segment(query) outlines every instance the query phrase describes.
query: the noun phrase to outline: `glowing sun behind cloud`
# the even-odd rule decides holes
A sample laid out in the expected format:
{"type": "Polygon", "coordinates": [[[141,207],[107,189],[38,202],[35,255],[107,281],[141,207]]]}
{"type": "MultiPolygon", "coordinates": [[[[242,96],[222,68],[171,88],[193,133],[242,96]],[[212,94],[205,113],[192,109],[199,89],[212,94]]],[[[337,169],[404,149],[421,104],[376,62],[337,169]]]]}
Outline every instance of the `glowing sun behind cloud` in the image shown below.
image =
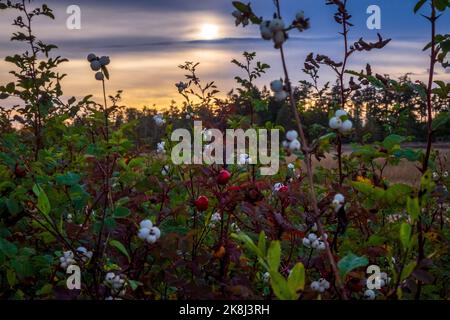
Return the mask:
{"type": "Polygon", "coordinates": [[[205,23],[205,24],[202,25],[201,28],[199,36],[202,40],[210,40],[218,38],[219,34],[219,27],[217,26],[218,25],[205,23]]]}

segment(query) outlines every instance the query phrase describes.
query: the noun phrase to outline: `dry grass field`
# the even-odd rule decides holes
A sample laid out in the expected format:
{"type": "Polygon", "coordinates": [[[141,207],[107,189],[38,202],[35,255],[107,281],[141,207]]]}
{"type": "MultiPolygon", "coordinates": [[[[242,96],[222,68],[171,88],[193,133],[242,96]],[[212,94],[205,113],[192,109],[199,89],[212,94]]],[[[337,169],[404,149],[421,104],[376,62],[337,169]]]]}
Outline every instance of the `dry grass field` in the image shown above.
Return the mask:
{"type": "MultiPolygon", "coordinates": [[[[390,181],[396,183],[405,183],[414,184],[418,182],[421,176],[420,172],[413,163],[405,160],[402,160],[399,165],[395,166],[387,166],[384,172],[384,176],[390,181]]],[[[441,161],[445,166],[446,170],[450,170],[450,143],[443,143],[441,144],[436,144],[435,147],[440,152],[441,161]]],[[[315,160],[313,166],[321,166],[327,168],[333,168],[337,167],[337,163],[334,158],[334,154],[328,154],[327,157],[319,162],[315,160]]],[[[349,145],[345,147],[346,152],[344,153],[349,154],[350,150],[349,145]]],[[[407,146],[409,147],[422,148],[422,146],[417,145],[407,146]]]]}

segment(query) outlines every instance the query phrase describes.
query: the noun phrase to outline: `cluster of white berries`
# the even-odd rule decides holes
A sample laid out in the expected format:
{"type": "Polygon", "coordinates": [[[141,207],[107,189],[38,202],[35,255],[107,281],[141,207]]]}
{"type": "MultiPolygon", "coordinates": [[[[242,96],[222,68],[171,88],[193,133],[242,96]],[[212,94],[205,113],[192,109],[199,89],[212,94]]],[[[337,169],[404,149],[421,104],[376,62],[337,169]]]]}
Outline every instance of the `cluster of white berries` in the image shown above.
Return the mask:
{"type": "MultiPolygon", "coordinates": [[[[381,272],[379,276],[379,285],[378,289],[380,289],[390,283],[391,279],[387,274],[386,272],[381,272]]],[[[367,289],[364,293],[364,298],[367,300],[373,300],[376,298],[376,294],[375,290],[371,289],[367,289]]]]}
{"type": "MultiPolygon", "coordinates": [[[[121,275],[117,275],[112,272],[110,272],[106,274],[104,283],[111,288],[111,292],[115,295],[124,296],[126,292],[125,288],[126,284],[125,279],[122,278],[121,275]]],[[[108,298],[108,300],[114,300],[109,298],[108,298]]]]}
{"type": "Polygon", "coordinates": [[[325,232],[320,238],[313,232],[307,235],[307,237],[303,238],[302,242],[305,247],[314,249],[319,251],[324,250],[325,250],[326,247],[325,242],[327,240],[328,236],[325,232]]]}
{"type": "Polygon", "coordinates": [[[234,222],[230,225],[230,226],[233,231],[239,233],[241,232],[241,230],[238,225],[234,222]]]}
{"type": "Polygon", "coordinates": [[[390,276],[389,278],[386,272],[381,272],[380,275],[380,287],[383,287],[390,283],[391,279],[390,276]]]}
{"type": "Polygon", "coordinates": [[[71,265],[75,265],[76,263],[75,258],[74,260],[74,255],[72,251],[67,251],[63,252],[63,257],[60,257],[60,267],[64,269],[66,269],[71,265]]]}
{"type": "Polygon", "coordinates": [[[157,146],[157,153],[164,154],[165,152],[165,141],[162,141],[158,143],[157,146]]]}
{"type": "Polygon", "coordinates": [[[376,296],[376,295],[375,291],[371,289],[367,289],[364,293],[364,298],[367,300],[374,300],[376,296]]]}
{"type": "Polygon", "coordinates": [[[175,85],[180,93],[181,93],[188,88],[188,84],[183,82],[178,82],[180,83],[176,83],[175,85]]]}
{"type": "MultiPolygon", "coordinates": [[[[63,256],[60,257],[60,267],[64,269],[66,269],[71,265],[76,265],[75,257],[73,252],[69,250],[70,251],[67,251],[63,252],[63,256]]],[[[88,262],[92,257],[93,255],[92,251],[89,251],[84,247],[81,246],[76,249],[76,251],[78,255],[84,263],[88,262]]]]}
{"type": "Polygon", "coordinates": [[[161,236],[161,232],[159,228],[155,226],[153,226],[153,223],[149,220],[142,220],[140,224],[140,228],[138,232],[138,237],[142,240],[146,241],[150,244],[154,244],[160,237],[161,236]]]}
{"type": "Polygon", "coordinates": [[[295,165],[293,163],[289,163],[287,166],[288,169],[292,171],[296,170],[295,169],[295,165]]]}
{"type": "Polygon", "coordinates": [[[261,36],[263,39],[268,41],[271,40],[274,42],[275,48],[280,48],[287,39],[287,35],[285,31],[285,24],[283,20],[278,18],[274,18],[274,19],[261,22],[260,27],[261,36]]]}
{"type": "Polygon", "coordinates": [[[333,200],[332,203],[332,207],[334,208],[335,212],[338,212],[345,203],[345,197],[341,194],[339,193],[335,195],[333,200]]]}
{"type": "Polygon", "coordinates": [[[336,130],[343,134],[347,134],[350,133],[353,127],[353,124],[351,120],[347,119],[343,121],[342,117],[343,118],[349,117],[346,111],[341,109],[340,109],[335,112],[334,118],[333,116],[329,121],[329,125],[331,129],[336,130]]]}
{"type": "Polygon", "coordinates": [[[216,212],[211,216],[210,221],[210,225],[208,226],[213,227],[222,220],[221,214],[218,212],[216,212]]]}
{"type": "Polygon", "coordinates": [[[194,113],[192,112],[188,113],[187,113],[185,117],[187,121],[188,120],[189,120],[194,117],[194,113]]]}
{"type": "Polygon", "coordinates": [[[268,272],[266,272],[264,273],[262,278],[264,283],[269,283],[271,276],[270,278],[270,273],[268,272]]]}
{"type": "Polygon", "coordinates": [[[102,71],[99,71],[104,67],[105,67],[110,64],[110,57],[106,56],[99,57],[92,53],[88,55],[87,59],[90,63],[90,66],[93,71],[97,72],[95,75],[96,80],[101,81],[105,80],[104,79],[104,75],[102,71]]]}
{"type": "Polygon", "coordinates": [[[283,101],[288,97],[288,93],[286,91],[282,80],[275,80],[270,83],[270,87],[273,92],[274,92],[274,99],[277,101],[283,101]]]}
{"type": "Polygon", "coordinates": [[[239,155],[238,164],[240,165],[244,165],[252,163],[252,159],[249,155],[244,153],[245,154],[241,154],[239,155]]]}
{"type": "Polygon", "coordinates": [[[219,212],[215,212],[211,217],[211,222],[220,222],[221,220],[221,214],[219,212]]]}
{"type": "Polygon", "coordinates": [[[235,18],[235,22],[236,26],[240,26],[238,25],[242,24],[244,28],[245,26],[249,25],[250,19],[249,21],[249,17],[245,15],[241,12],[237,10],[236,10],[232,12],[233,17],[235,18]]]}
{"type": "Polygon", "coordinates": [[[301,144],[299,140],[298,139],[298,135],[297,131],[293,130],[291,130],[286,133],[286,139],[288,140],[284,140],[282,143],[283,147],[286,148],[290,149],[292,151],[297,151],[301,149],[301,144]]]}
{"type": "Polygon", "coordinates": [[[87,262],[88,261],[92,258],[93,254],[92,251],[88,251],[86,248],[81,246],[76,249],[77,253],[81,256],[83,262],[87,262]]]}
{"type": "Polygon", "coordinates": [[[165,120],[163,116],[158,114],[153,117],[153,119],[155,122],[157,126],[161,126],[165,124],[165,120]]]}
{"type": "Polygon", "coordinates": [[[272,191],[273,189],[273,193],[276,193],[280,191],[282,189],[287,187],[282,183],[278,183],[274,184],[272,191]]]}
{"type": "Polygon", "coordinates": [[[70,213],[68,213],[67,216],[67,221],[68,223],[72,223],[73,222],[72,218],[73,220],[73,215],[70,213]]]}
{"type": "MultiPolygon", "coordinates": [[[[441,178],[439,174],[440,173],[434,172],[432,174],[433,180],[437,181],[441,178]]],[[[448,171],[446,171],[442,173],[442,178],[446,179],[449,176],[448,171]]]]}
{"type": "Polygon", "coordinates": [[[161,173],[161,175],[166,176],[169,174],[170,168],[168,165],[166,165],[162,168],[161,173]]]}
{"type": "Polygon", "coordinates": [[[317,292],[322,293],[326,291],[326,290],[330,288],[330,284],[326,279],[322,278],[321,278],[317,281],[313,281],[310,286],[312,290],[317,292]]]}

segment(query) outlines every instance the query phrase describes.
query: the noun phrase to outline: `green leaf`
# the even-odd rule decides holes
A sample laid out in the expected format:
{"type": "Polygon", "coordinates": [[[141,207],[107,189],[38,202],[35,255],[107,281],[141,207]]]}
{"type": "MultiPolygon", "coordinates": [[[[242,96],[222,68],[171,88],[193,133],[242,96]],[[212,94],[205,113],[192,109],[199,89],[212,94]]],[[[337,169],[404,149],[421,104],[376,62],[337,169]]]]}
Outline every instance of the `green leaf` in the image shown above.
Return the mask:
{"type": "Polygon", "coordinates": [[[56,177],[56,181],[60,184],[68,186],[77,185],[80,180],[80,175],[72,172],[69,172],[63,175],[59,175],[56,177]]]}
{"type": "Polygon", "coordinates": [[[305,269],[303,264],[301,263],[297,263],[291,271],[288,278],[287,283],[288,286],[290,291],[293,296],[298,298],[298,293],[300,290],[304,290],[305,282],[305,269]]]}
{"type": "Polygon", "coordinates": [[[394,152],[393,155],[398,158],[404,158],[410,161],[417,161],[420,159],[421,155],[421,151],[415,151],[417,150],[406,148],[408,149],[401,149],[394,152]]]}
{"type": "Polygon", "coordinates": [[[292,298],[289,288],[285,279],[278,271],[270,271],[270,276],[271,286],[277,298],[281,300],[291,300],[292,298]]]}
{"type": "Polygon", "coordinates": [[[420,209],[419,200],[416,196],[415,198],[408,197],[407,200],[407,211],[413,220],[414,221],[418,218],[420,214],[420,209]]]}
{"type": "Polygon", "coordinates": [[[112,247],[114,247],[125,256],[127,257],[129,263],[131,260],[131,259],[128,252],[127,251],[124,245],[120,242],[116,240],[110,240],[109,243],[112,247]]]}
{"type": "Polygon", "coordinates": [[[11,258],[17,255],[18,251],[16,245],[6,240],[7,239],[0,238],[0,252],[1,252],[6,256],[10,258],[11,258]]]}
{"type": "Polygon", "coordinates": [[[130,210],[128,208],[122,207],[118,207],[114,210],[114,214],[113,214],[115,218],[124,218],[130,215],[130,210]]]}
{"type": "Polygon", "coordinates": [[[441,12],[445,11],[445,10],[449,4],[448,1],[449,0],[434,0],[434,4],[437,10],[441,11],[441,12]]]}
{"type": "Polygon", "coordinates": [[[336,138],[336,134],[335,132],[331,132],[331,133],[326,134],[320,137],[319,138],[318,140],[322,142],[323,141],[328,141],[332,139],[336,138]]]}
{"type": "Polygon", "coordinates": [[[403,268],[403,269],[400,276],[400,281],[402,281],[408,278],[414,270],[417,264],[417,262],[415,261],[413,261],[411,262],[403,268]]]}
{"type": "Polygon", "coordinates": [[[247,14],[251,13],[251,10],[249,6],[239,1],[233,1],[232,3],[234,7],[238,10],[243,13],[247,13],[247,14]]]}
{"type": "Polygon", "coordinates": [[[411,235],[412,229],[410,224],[406,223],[402,223],[400,227],[400,240],[402,245],[405,250],[405,251],[409,248],[411,235]]]}
{"type": "Polygon", "coordinates": [[[244,243],[244,244],[247,248],[248,249],[258,256],[263,258],[263,254],[255,244],[253,240],[247,235],[244,233],[240,233],[238,234],[232,234],[232,237],[244,243]]]}
{"type": "Polygon", "coordinates": [[[37,208],[46,216],[48,216],[51,210],[51,206],[48,198],[44,190],[37,184],[35,184],[33,188],[33,191],[38,198],[37,208]]]}
{"type": "Polygon", "coordinates": [[[265,101],[258,99],[254,100],[252,102],[253,107],[256,112],[264,112],[268,110],[268,103],[265,101]]]}
{"type": "Polygon", "coordinates": [[[267,255],[267,260],[270,271],[277,271],[279,268],[281,261],[281,245],[279,241],[272,241],[269,247],[267,255]]]}
{"type": "Polygon", "coordinates": [[[264,255],[266,254],[266,237],[264,231],[261,231],[260,236],[259,234],[258,247],[261,252],[263,256],[264,255]]]}
{"type": "Polygon", "coordinates": [[[15,88],[15,84],[12,82],[8,84],[7,84],[5,88],[8,93],[10,94],[14,93],[15,88]]]}
{"type": "Polygon", "coordinates": [[[129,283],[132,290],[135,291],[138,287],[143,285],[144,284],[138,281],[132,280],[128,280],[128,284],[129,283]]]}
{"type": "Polygon", "coordinates": [[[426,2],[428,0],[421,0],[417,2],[414,8],[414,13],[417,13],[420,9],[426,2]]]}
{"type": "Polygon", "coordinates": [[[405,200],[409,195],[412,191],[412,189],[409,185],[403,184],[394,184],[385,191],[385,200],[387,201],[387,205],[391,206],[397,204],[403,205],[405,204],[405,200]]]}
{"type": "Polygon", "coordinates": [[[110,77],[108,69],[107,70],[106,66],[102,66],[101,68],[107,80],[109,80],[110,77]]]}
{"type": "Polygon", "coordinates": [[[338,262],[338,266],[339,272],[342,278],[343,278],[351,271],[357,268],[362,267],[368,265],[369,262],[367,258],[358,256],[350,252],[349,254],[348,254],[338,262]]]}
{"type": "Polygon", "coordinates": [[[450,111],[442,113],[441,113],[436,117],[433,119],[432,124],[432,129],[435,130],[436,130],[442,126],[445,125],[450,122],[450,111]]]}
{"type": "Polygon", "coordinates": [[[8,198],[8,199],[5,200],[5,203],[7,207],[9,212],[13,215],[16,215],[22,211],[22,209],[20,205],[16,200],[8,198]]]}
{"type": "Polygon", "coordinates": [[[8,269],[6,274],[8,283],[11,288],[16,284],[16,275],[14,271],[15,270],[8,269]]]}
{"type": "Polygon", "coordinates": [[[43,296],[51,294],[53,290],[53,286],[50,284],[45,284],[42,288],[37,291],[36,294],[39,296],[43,296]]]}
{"type": "Polygon", "coordinates": [[[398,146],[403,142],[407,140],[407,138],[399,135],[393,134],[385,138],[382,144],[386,149],[390,150],[394,148],[396,146],[398,146]]]}

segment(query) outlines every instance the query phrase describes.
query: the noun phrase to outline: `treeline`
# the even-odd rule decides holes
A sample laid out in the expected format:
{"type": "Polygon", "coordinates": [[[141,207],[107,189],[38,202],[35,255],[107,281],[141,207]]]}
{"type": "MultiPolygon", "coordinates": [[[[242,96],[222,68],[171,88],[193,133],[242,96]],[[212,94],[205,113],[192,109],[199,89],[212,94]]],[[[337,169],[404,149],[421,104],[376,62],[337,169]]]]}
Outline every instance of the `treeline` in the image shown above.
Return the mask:
{"type": "MultiPolygon", "coordinates": [[[[295,129],[295,121],[290,107],[285,101],[281,102],[275,101],[267,88],[260,89],[253,87],[254,91],[251,104],[239,90],[230,92],[225,100],[215,99],[214,107],[198,104],[194,107],[185,103],[178,107],[174,101],[168,108],[160,109],[155,107],[133,108],[123,107],[116,115],[114,123],[116,127],[128,123],[135,123],[134,138],[139,144],[156,145],[160,140],[165,131],[158,127],[153,118],[157,114],[163,114],[170,119],[175,128],[190,128],[193,119],[202,119],[205,127],[222,127],[224,122],[223,118],[228,117],[228,124],[232,127],[238,125],[243,128],[251,126],[264,127],[268,122],[273,126],[281,126],[287,130],[295,129]],[[255,106],[254,100],[259,102],[255,106]]],[[[347,141],[366,142],[380,141],[391,134],[396,134],[411,137],[414,142],[425,142],[427,129],[426,124],[426,104],[417,89],[410,86],[412,82],[407,75],[396,81],[401,89],[400,93],[382,89],[370,83],[355,90],[352,96],[347,108],[354,124],[354,131],[347,141]]],[[[328,129],[329,115],[338,109],[339,99],[337,85],[333,86],[326,84],[321,90],[313,84],[303,80],[295,89],[295,96],[300,103],[298,107],[301,113],[308,137],[314,139],[326,133],[328,129]]],[[[442,117],[445,124],[436,129],[434,137],[436,141],[450,141],[450,127],[447,120],[449,109],[449,98],[443,99],[435,94],[433,101],[435,112],[433,118],[437,121],[442,117]]]]}

